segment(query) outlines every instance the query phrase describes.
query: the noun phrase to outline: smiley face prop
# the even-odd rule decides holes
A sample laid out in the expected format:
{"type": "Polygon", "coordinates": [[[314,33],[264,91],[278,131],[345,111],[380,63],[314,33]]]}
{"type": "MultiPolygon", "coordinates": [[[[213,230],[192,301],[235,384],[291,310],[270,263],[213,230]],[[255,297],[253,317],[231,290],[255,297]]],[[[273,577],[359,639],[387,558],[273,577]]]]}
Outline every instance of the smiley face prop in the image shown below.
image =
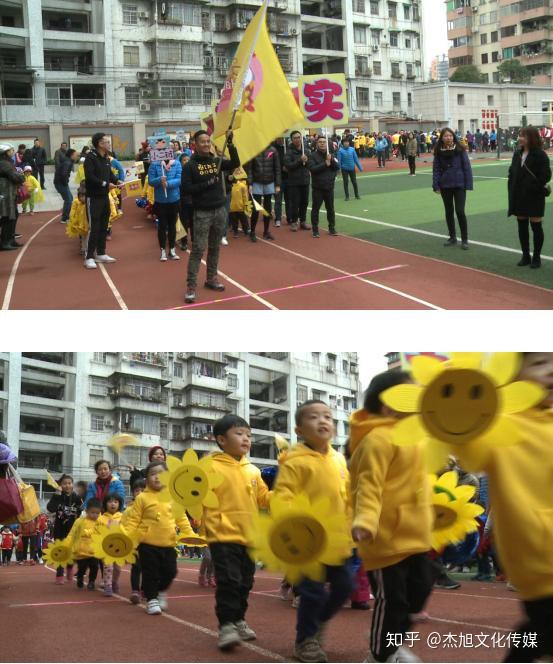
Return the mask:
{"type": "Polygon", "coordinates": [[[415,383],[398,385],[382,393],[381,400],[395,411],[412,414],[398,422],[393,431],[393,442],[398,445],[413,445],[425,439],[431,471],[445,467],[449,453],[459,457],[467,469],[479,470],[492,448],[520,442],[521,434],[515,422],[509,415],[527,410],[545,398],[545,390],[536,384],[524,381],[511,382],[520,369],[520,353],[498,353],[488,356],[483,353],[452,353],[450,359],[444,362],[429,356],[415,356],[412,361],[412,372],[415,383]]]}
{"type": "Polygon", "coordinates": [[[53,567],[64,567],[73,564],[72,551],[71,546],[64,540],[56,540],[50,543],[44,551],[43,557],[46,564],[48,564],[53,567]]]}
{"type": "Polygon", "coordinates": [[[94,557],[102,559],[106,565],[117,564],[123,567],[127,562],[133,564],[136,559],[135,550],[138,543],[123,531],[119,525],[113,525],[109,527],[105,526],[100,526],[97,531],[92,537],[94,550],[94,557]]]}
{"type": "Polygon", "coordinates": [[[294,498],[293,503],[275,496],[271,501],[270,514],[259,514],[254,522],[251,534],[253,543],[250,553],[252,559],[263,562],[269,570],[283,573],[291,584],[299,583],[305,576],[318,581],[323,580],[325,571],[324,565],[340,565],[349,556],[350,541],[343,516],[331,514],[329,499],[323,499],[311,503],[307,496],[300,494],[294,498]]]}
{"type": "Polygon", "coordinates": [[[184,454],[180,462],[175,456],[167,456],[167,462],[168,470],[160,474],[160,480],[165,487],[160,496],[162,500],[169,501],[185,509],[195,520],[200,520],[203,513],[203,507],[216,508],[219,504],[218,498],[212,489],[217,488],[224,481],[224,477],[212,470],[212,460],[208,455],[199,460],[194,449],[189,449],[184,454]]]}

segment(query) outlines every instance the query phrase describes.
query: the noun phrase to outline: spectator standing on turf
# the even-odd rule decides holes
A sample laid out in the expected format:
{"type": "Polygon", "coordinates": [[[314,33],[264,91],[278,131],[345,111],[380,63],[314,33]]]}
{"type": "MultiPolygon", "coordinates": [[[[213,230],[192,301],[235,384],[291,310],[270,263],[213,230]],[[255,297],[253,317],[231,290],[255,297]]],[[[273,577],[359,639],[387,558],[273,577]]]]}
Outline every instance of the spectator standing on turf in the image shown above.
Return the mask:
{"type": "Polygon", "coordinates": [[[409,132],[406,144],[406,153],[409,167],[409,171],[411,176],[416,176],[416,161],[418,149],[418,145],[417,140],[412,132],[409,132]]]}
{"type": "Polygon", "coordinates": [[[310,174],[308,166],[308,157],[305,153],[302,134],[298,131],[293,131],[290,135],[291,141],[284,158],[284,165],[288,174],[288,193],[290,208],[287,208],[287,215],[290,226],[290,230],[297,231],[299,226],[302,230],[310,230],[310,228],[306,223],[307,210],[309,199],[309,194],[310,174]]]}
{"type": "Polygon", "coordinates": [[[175,250],[176,240],[176,224],[179,211],[180,192],[182,175],[182,167],[178,158],[162,161],[154,161],[149,168],[148,176],[149,184],[154,187],[154,208],[158,218],[158,240],[160,248],[160,260],[163,261],[180,259],[175,250]],[[167,255],[166,249],[168,245],[169,251],[167,255]]]}
{"type": "Polygon", "coordinates": [[[481,152],[482,150],[483,137],[482,133],[478,127],[477,129],[474,137],[476,152],[481,152]]]}
{"type": "MultiPolygon", "coordinates": [[[[281,168],[280,161],[277,150],[271,145],[257,156],[244,167],[248,175],[248,179],[250,183],[250,192],[259,205],[262,206],[269,216],[264,216],[263,220],[264,226],[263,238],[267,240],[275,240],[269,231],[272,209],[272,196],[276,194],[280,193],[281,179],[281,168]]],[[[254,208],[251,219],[250,230],[250,237],[254,238],[257,221],[260,213],[254,208]]]]}
{"type": "Polygon", "coordinates": [[[348,141],[344,141],[337,154],[340,169],[342,173],[345,196],[345,200],[349,201],[349,190],[348,179],[350,179],[354,190],[355,199],[360,199],[358,189],[355,168],[357,167],[361,173],[363,169],[356,152],[349,144],[348,141]]]}
{"type": "Polygon", "coordinates": [[[491,151],[495,151],[497,147],[497,134],[495,130],[490,131],[490,147],[491,151]]]}
{"type": "Polygon", "coordinates": [[[319,211],[324,201],[327,216],[329,234],[334,236],[338,234],[335,227],[334,190],[335,179],[340,167],[337,158],[328,151],[327,139],[321,136],[317,141],[316,148],[310,155],[308,165],[312,178],[312,204],[311,217],[312,233],[314,238],[319,238],[319,211]]]}
{"type": "Polygon", "coordinates": [[[54,187],[63,199],[63,205],[61,223],[65,224],[69,220],[73,196],[69,187],[69,180],[73,169],[76,156],[76,151],[70,148],[64,153],[60,157],[54,173],[54,187]]]}
{"type": "Polygon", "coordinates": [[[468,228],[467,219],[465,214],[466,192],[473,189],[473,182],[471,166],[466,150],[458,140],[454,132],[449,128],[444,128],[441,132],[434,149],[433,175],[433,189],[435,193],[441,195],[444,205],[449,236],[444,246],[457,245],[455,221],[456,212],[461,234],[462,249],[469,249],[468,240],[468,228]]]}
{"type": "Polygon", "coordinates": [[[57,167],[61,159],[65,154],[67,151],[68,146],[66,142],[62,142],[59,149],[55,151],[54,156],[54,163],[55,167],[57,167]]]}
{"type": "Polygon", "coordinates": [[[117,260],[106,253],[106,243],[110,213],[110,191],[117,188],[118,177],[112,172],[109,155],[110,144],[106,135],[102,131],[93,135],[92,139],[93,149],[86,154],[84,165],[87,206],[87,212],[89,227],[84,265],[88,269],[96,269],[98,263],[111,263],[117,260]]]}
{"type": "Polygon", "coordinates": [[[507,214],[517,216],[519,239],[522,251],[522,257],[517,266],[527,266],[536,269],[541,267],[541,252],[544,241],[544,234],[542,221],[545,213],[545,200],[551,190],[547,188],[552,175],[548,156],[543,149],[543,143],[538,131],[534,126],[521,129],[519,136],[519,148],[514,152],[509,172],[508,187],[509,205],[507,214]],[[532,228],[534,251],[531,258],[529,232],[530,227],[532,228]]]}
{"type": "Polygon", "coordinates": [[[18,215],[16,200],[18,187],[25,182],[25,178],[23,174],[17,172],[12,160],[14,150],[12,146],[8,144],[0,144],[0,251],[14,250],[18,248],[22,245],[15,240],[15,231],[18,215]]]}
{"type": "Polygon", "coordinates": [[[112,470],[111,463],[106,460],[99,460],[94,465],[94,470],[97,475],[96,480],[89,483],[84,501],[84,507],[86,508],[89,501],[93,498],[99,499],[101,505],[106,495],[111,494],[117,494],[122,500],[121,508],[124,508],[125,490],[124,485],[120,479],[112,474],[112,470]]]}
{"type": "Polygon", "coordinates": [[[196,299],[197,275],[202,257],[207,246],[207,276],[205,287],[218,292],[225,291],[225,286],[217,280],[217,273],[220,244],[227,224],[226,194],[224,188],[222,171],[231,171],[240,166],[239,155],[232,141],[232,132],[227,132],[228,147],[230,159],[218,159],[211,152],[211,141],[208,133],[200,129],[194,136],[196,152],[185,166],[182,173],[182,187],[192,195],[194,210],[194,236],[188,264],[187,279],[187,290],[184,302],[193,303],[196,299]]]}
{"type": "Polygon", "coordinates": [[[33,147],[31,152],[34,162],[33,174],[35,178],[39,178],[41,189],[45,190],[44,169],[47,159],[46,152],[39,139],[35,138],[33,147]]]}
{"type": "Polygon", "coordinates": [[[375,149],[378,161],[378,168],[384,168],[386,161],[386,155],[388,148],[388,142],[386,138],[380,133],[379,133],[377,137],[375,145],[375,149]]]}

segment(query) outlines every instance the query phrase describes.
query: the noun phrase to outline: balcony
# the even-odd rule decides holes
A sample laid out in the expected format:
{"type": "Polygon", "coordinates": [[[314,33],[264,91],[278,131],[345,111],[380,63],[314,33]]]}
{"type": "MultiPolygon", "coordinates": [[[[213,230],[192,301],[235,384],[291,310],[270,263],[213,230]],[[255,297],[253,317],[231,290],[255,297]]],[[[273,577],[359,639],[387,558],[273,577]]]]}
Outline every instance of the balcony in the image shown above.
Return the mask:
{"type": "Polygon", "coordinates": [[[400,72],[392,72],[391,74],[391,78],[394,79],[402,79],[404,78],[404,74],[400,72]]]}
{"type": "Polygon", "coordinates": [[[532,44],[536,42],[552,40],[553,36],[553,32],[548,29],[542,29],[515,35],[510,37],[501,38],[501,48],[508,48],[510,47],[515,48],[519,46],[524,48],[524,45],[532,44]]]}

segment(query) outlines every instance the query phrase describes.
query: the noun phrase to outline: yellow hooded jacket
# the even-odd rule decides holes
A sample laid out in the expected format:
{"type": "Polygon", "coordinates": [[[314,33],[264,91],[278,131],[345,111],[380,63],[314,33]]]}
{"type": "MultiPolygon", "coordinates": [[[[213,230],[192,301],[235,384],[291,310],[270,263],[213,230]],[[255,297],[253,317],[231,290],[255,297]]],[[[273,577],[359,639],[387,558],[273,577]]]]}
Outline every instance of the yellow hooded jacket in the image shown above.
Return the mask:
{"type": "Polygon", "coordinates": [[[414,554],[431,550],[432,511],[431,506],[431,489],[421,444],[405,447],[396,446],[391,441],[392,429],[398,420],[370,414],[365,410],[359,410],[353,414],[350,420],[350,457],[351,488],[353,503],[353,527],[363,528],[370,532],[372,538],[358,543],[358,550],[366,570],[382,569],[396,563],[414,554]]]}
{"type": "Polygon", "coordinates": [[[232,186],[230,208],[230,212],[243,212],[247,209],[249,201],[248,188],[247,183],[243,180],[237,180],[232,186]]]}
{"type": "MultiPolygon", "coordinates": [[[[345,458],[329,444],[327,452],[323,453],[315,451],[308,446],[300,443],[291,448],[280,465],[274,488],[273,495],[292,501],[297,494],[304,493],[313,501],[325,497],[330,500],[330,510],[333,515],[343,515],[344,529],[349,536],[351,531],[350,478],[345,458]]],[[[344,557],[350,557],[353,544],[344,551],[344,557]]]]}
{"type": "Polygon", "coordinates": [[[123,513],[117,512],[114,514],[110,514],[109,512],[105,512],[100,515],[97,521],[98,526],[103,525],[109,527],[112,525],[117,524],[121,521],[123,513]]]}
{"type": "Polygon", "coordinates": [[[180,536],[197,538],[186,516],[176,520],[173,514],[171,502],[162,502],[159,496],[160,492],[147,488],[138,495],[128,510],[125,511],[125,518],[123,524],[123,528],[130,536],[137,535],[139,542],[159,547],[175,547],[177,543],[176,526],[180,531],[180,536]]]}
{"type": "Polygon", "coordinates": [[[212,453],[212,469],[225,477],[221,485],[213,490],[219,501],[219,506],[215,508],[208,508],[204,507],[201,534],[209,543],[220,542],[234,543],[246,546],[250,544],[249,536],[252,526],[253,518],[260,508],[267,508],[269,500],[269,489],[262,479],[260,471],[248,458],[242,457],[239,462],[233,457],[221,451],[212,453]]]}
{"type": "Polygon", "coordinates": [[[98,520],[93,520],[83,515],[83,518],[77,519],[72,527],[67,539],[68,543],[70,543],[74,559],[80,559],[94,557],[94,549],[92,545],[92,538],[97,530],[98,524],[98,520]]]}
{"type": "MultiPolygon", "coordinates": [[[[493,449],[481,469],[489,475],[490,504],[493,512],[493,533],[502,567],[522,598],[529,601],[553,596],[553,409],[545,410],[534,409],[522,414],[512,416],[524,433],[524,440],[517,444],[493,449]]],[[[459,462],[463,464],[462,449],[460,445],[459,462]]]]}

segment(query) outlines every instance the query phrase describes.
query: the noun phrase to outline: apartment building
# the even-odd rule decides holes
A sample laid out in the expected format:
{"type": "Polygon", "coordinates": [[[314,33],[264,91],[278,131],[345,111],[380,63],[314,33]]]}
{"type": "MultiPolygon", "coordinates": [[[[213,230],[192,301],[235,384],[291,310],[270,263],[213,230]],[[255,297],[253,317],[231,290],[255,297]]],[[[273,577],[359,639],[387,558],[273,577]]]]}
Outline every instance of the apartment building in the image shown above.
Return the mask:
{"type": "Polygon", "coordinates": [[[503,60],[515,58],[531,72],[533,84],[547,86],[553,83],[553,2],[547,0],[447,0],[448,37],[450,41],[449,58],[450,75],[459,65],[472,64],[477,65],[491,84],[501,82],[497,67],[503,60]]]}
{"type": "Polygon", "coordinates": [[[448,79],[449,73],[449,63],[448,59],[446,55],[434,57],[431,63],[430,70],[430,81],[443,81],[448,79]]]}
{"type": "Polygon", "coordinates": [[[331,406],[337,428],[336,447],[341,449],[347,437],[349,415],[357,408],[360,389],[357,354],[353,353],[288,353],[176,352],[172,353],[96,352],[92,353],[0,353],[0,427],[7,432],[9,444],[18,455],[20,472],[41,494],[47,491],[44,468],[55,474],[70,472],[78,479],[93,480],[92,467],[97,460],[106,458],[118,464],[123,480],[129,479],[124,463],[146,466],[148,448],[158,443],[179,457],[189,447],[201,454],[214,450],[213,423],[225,413],[234,412],[250,421],[253,437],[251,457],[260,466],[276,464],[275,432],[295,443],[294,413],[298,404],[310,398],[322,399],[331,406]],[[119,458],[107,447],[110,436],[119,431],[135,435],[139,445],[126,448],[119,458]]]}
{"type": "MultiPolygon", "coordinates": [[[[37,135],[51,154],[64,141],[76,143],[98,129],[110,134],[118,155],[131,155],[143,138],[162,126],[172,134],[179,128],[197,126],[198,119],[218,97],[236,48],[262,0],[0,0],[0,138],[21,140],[37,135]]],[[[409,115],[412,105],[411,88],[423,79],[421,14],[418,0],[269,0],[268,29],[284,72],[292,83],[301,74],[345,72],[348,82],[352,120],[389,115],[409,115]]]]}

